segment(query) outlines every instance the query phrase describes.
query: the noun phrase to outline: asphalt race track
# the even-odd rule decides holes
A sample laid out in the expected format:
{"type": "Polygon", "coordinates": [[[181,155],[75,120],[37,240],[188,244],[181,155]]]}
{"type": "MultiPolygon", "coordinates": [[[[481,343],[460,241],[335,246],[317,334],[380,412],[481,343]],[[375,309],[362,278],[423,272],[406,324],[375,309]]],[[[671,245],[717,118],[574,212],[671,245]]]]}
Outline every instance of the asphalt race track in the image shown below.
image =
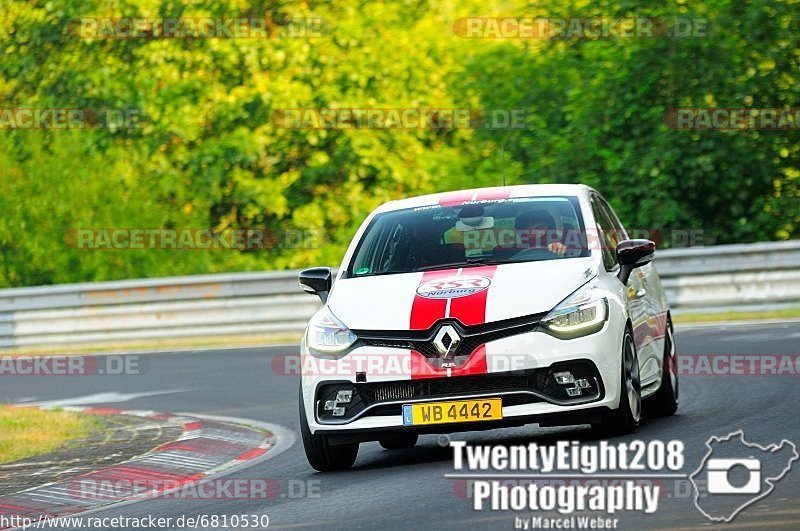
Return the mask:
{"type": "MultiPolygon", "coordinates": [[[[436,436],[423,436],[415,449],[386,452],[376,442],[362,445],[354,470],[331,474],[316,474],[307,463],[299,437],[297,414],[297,376],[278,375],[271,366],[274,355],[296,354],[296,348],[274,347],[257,349],[231,349],[142,355],[142,375],[48,376],[0,376],[0,401],[10,403],[74,399],[64,403],[105,405],[117,408],[199,413],[252,419],[284,426],[298,435],[294,446],[277,456],[235,473],[237,478],[271,478],[282,484],[280,494],[269,500],[237,499],[195,500],[155,499],[108,509],[94,516],[172,516],[210,514],[268,514],[271,528],[489,528],[510,529],[515,515],[527,516],[531,513],[473,511],[464,481],[445,478],[452,470],[451,449],[439,446],[436,436]],[[309,487],[319,493],[309,496],[300,492],[309,487]]],[[[680,377],[680,409],[674,418],[646,421],[634,439],[681,439],[685,444],[686,474],[693,472],[706,452],[705,442],[713,435],[724,435],[742,428],[747,441],[767,445],[786,438],[800,445],[800,379],[796,376],[756,375],[687,375],[680,377]]],[[[763,355],[800,355],[800,322],[782,324],[721,326],[678,330],[676,340],[679,354],[763,355]]],[[[797,528],[800,515],[800,466],[797,462],[769,496],[744,510],[732,523],[719,525],[726,528],[797,528]]],[[[666,480],[668,496],[660,500],[657,514],[617,513],[621,528],[694,528],[711,524],[696,508],[683,480],[666,480]]],[[[532,427],[455,435],[471,442],[525,443],[531,440],[590,439],[591,435],[587,427],[548,429],[532,427]]]]}

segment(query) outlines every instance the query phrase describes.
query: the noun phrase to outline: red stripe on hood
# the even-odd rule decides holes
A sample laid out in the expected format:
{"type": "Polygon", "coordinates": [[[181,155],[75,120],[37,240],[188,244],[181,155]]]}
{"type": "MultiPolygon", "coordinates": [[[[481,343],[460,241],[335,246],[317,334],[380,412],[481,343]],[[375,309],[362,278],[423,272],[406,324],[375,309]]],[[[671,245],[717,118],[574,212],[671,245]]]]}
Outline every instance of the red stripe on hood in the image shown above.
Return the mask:
{"type": "MultiPolygon", "coordinates": [[[[463,297],[451,299],[449,316],[459,320],[464,326],[471,326],[486,323],[486,305],[487,297],[490,287],[475,294],[463,297]]],[[[482,266],[476,267],[466,268],[462,270],[461,276],[482,276],[491,279],[493,276],[497,266],[482,266]]]]}
{"type": "MultiPolygon", "coordinates": [[[[485,323],[486,317],[486,304],[490,287],[472,295],[450,299],[450,307],[449,316],[468,326],[485,323]]],[[[411,329],[427,329],[438,320],[447,316],[447,299],[428,299],[416,294],[412,307],[410,321],[411,329]]],[[[480,345],[461,366],[450,369],[450,376],[484,374],[488,373],[485,347],[480,345]]],[[[418,379],[444,377],[448,375],[447,369],[437,369],[431,366],[421,353],[411,350],[411,379],[418,379]]],[[[481,266],[463,269],[460,276],[481,276],[492,279],[497,266],[481,266]]],[[[421,279],[420,284],[436,278],[455,275],[454,270],[426,272],[421,279]]]]}
{"type": "MultiPolygon", "coordinates": [[[[469,296],[450,299],[450,310],[447,314],[447,299],[429,299],[416,294],[412,305],[409,328],[413,330],[424,330],[429,328],[438,320],[448,316],[456,319],[467,327],[484,323],[486,319],[486,304],[489,288],[469,296]]],[[[445,193],[440,196],[439,204],[443,206],[457,206],[472,200],[486,200],[505,199],[510,196],[510,188],[490,188],[477,191],[462,191],[445,193]]],[[[480,346],[471,355],[462,366],[450,369],[450,376],[456,376],[474,374],[484,374],[488,372],[484,345],[480,346]]],[[[447,376],[447,369],[438,370],[431,367],[426,358],[419,353],[411,350],[411,378],[415,379],[447,376]]],[[[497,266],[484,266],[462,270],[462,276],[477,275],[492,278],[497,266]]],[[[431,280],[447,276],[453,276],[457,273],[453,270],[425,272],[420,281],[420,285],[431,280]]]]}
{"type": "MultiPolygon", "coordinates": [[[[410,315],[409,330],[425,330],[429,328],[438,320],[445,316],[447,301],[446,299],[434,299],[423,297],[415,293],[410,315]]],[[[420,286],[424,283],[441,277],[454,276],[457,272],[454,270],[425,271],[420,281],[420,286]]]]}

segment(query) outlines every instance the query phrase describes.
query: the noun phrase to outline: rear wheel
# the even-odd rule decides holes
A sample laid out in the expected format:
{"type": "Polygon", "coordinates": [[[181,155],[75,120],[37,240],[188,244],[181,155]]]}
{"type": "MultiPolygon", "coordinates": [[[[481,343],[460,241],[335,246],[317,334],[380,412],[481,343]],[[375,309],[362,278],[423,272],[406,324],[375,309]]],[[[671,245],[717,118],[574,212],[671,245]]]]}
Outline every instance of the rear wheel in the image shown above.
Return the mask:
{"type": "Polygon", "coordinates": [[[331,445],[327,436],[312,434],[308,425],[306,415],[303,398],[301,389],[299,401],[300,420],[301,434],[305,451],[309,464],[315,469],[321,472],[349,469],[355,462],[359,447],[359,443],[352,443],[336,445],[331,445]]]}
{"type": "Polygon", "coordinates": [[[671,416],[677,411],[678,403],[678,382],[676,360],[676,352],[674,342],[672,320],[668,318],[666,325],[664,352],[662,367],[662,375],[660,387],[653,396],[649,397],[645,402],[645,410],[648,417],[660,417],[671,416]]]}
{"type": "Polygon", "coordinates": [[[390,450],[396,450],[407,449],[415,446],[418,440],[418,434],[411,434],[397,433],[379,440],[380,445],[385,449],[390,450]]]}
{"type": "Polygon", "coordinates": [[[608,414],[603,423],[598,425],[593,425],[594,429],[605,435],[611,436],[635,433],[639,429],[642,408],[641,391],[638,360],[635,346],[631,332],[627,328],[622,342],[621,379],[621,385],[619,406],[608,414]]]}

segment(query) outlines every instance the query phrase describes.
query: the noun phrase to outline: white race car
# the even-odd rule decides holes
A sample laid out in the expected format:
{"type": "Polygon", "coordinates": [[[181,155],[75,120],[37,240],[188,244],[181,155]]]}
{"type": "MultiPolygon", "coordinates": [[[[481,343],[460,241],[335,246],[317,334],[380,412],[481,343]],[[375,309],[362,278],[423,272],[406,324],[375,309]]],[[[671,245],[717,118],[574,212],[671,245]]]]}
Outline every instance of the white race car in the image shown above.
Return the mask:
{"type": "Polygon", "coordinates": [[[414,446],[419,434],[477,430],[537,423],[543,426],[589,424],[607,434],[631,433],[638,428],[643,410],[650,416],[672,415],[677,409],[678,384],[674,368],[675,352],[668,303],[653,263],[655,244],[648,240],[631,240],[608,203],[594,190],[584,185],[527,185],[442,193],[387,203],[371,213],[359,228],[334,279],[330,268],[311,268],[299,273],[303,290],[319,295],[324,304],[309,322],[301,347],[300,425],[306,453],[311,466],[321,471],[349,468],[354,463],[360,442],[377,441],[388,450],[414,446]]]}

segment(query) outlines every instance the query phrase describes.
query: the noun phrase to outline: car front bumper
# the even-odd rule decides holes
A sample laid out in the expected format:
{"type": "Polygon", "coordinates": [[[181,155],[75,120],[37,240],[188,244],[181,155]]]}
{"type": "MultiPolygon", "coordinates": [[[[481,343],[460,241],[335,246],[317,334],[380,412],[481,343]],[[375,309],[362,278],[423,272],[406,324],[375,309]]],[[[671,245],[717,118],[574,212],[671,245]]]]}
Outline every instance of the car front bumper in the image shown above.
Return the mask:
{"type": "Polygon", "coordinates": [[[359,347],[337,360],[318,360],[310,355],[302,345],[303,371],[301,383],[307,422],[311,433],[322,433],[345,440],[375,440],[384,435],[401,431],[420,433],[450,433],[538,423],[542,425],[566,425],[599,422],[604,412],[618,407],[620,394],[620,357],[624,320],[611,318],[599,332],[576,339],[562,340],[540,331],[534,331],[485,343],[485,373],[430,379],[416,376],[408,361],[412,355],[408,350],[379,347],[359,347]],[[403,404],[498,396],[503,398],[503,420],[419,426],[404,426],[401,410],[403,404]],[[536,377],[575,365],[582,364],[591,369],[597,380],[597,387],[587,396],[566,399],[557,392],[543,393],[544,388],[535,386],[536,377]],[[333,385],[354,389],[360,397],[360,389],[367,390],[366,411],[344,418],[321,417],[324,398],[320,393],[333,385]],[[498,391],[489,384],[497,376],[504,382],[514,378],[518,380],[525,375],[531,376],[530,401],[525,401],[518,385],[513,392],[498,391]],[[373,389],[407,389],[396,396],[381,395],[382,399],[376,403],[373,389]],[[411,393],[408,389],[429,388],[434,394],[411,393]],[[486,378],[488,389],[480,389],[480,378],[486,378]],[[455,384],[448,390],[447,383],[455,384]],[[420,384],[431,383],[436,385],[426,386],[420,384]]]}

